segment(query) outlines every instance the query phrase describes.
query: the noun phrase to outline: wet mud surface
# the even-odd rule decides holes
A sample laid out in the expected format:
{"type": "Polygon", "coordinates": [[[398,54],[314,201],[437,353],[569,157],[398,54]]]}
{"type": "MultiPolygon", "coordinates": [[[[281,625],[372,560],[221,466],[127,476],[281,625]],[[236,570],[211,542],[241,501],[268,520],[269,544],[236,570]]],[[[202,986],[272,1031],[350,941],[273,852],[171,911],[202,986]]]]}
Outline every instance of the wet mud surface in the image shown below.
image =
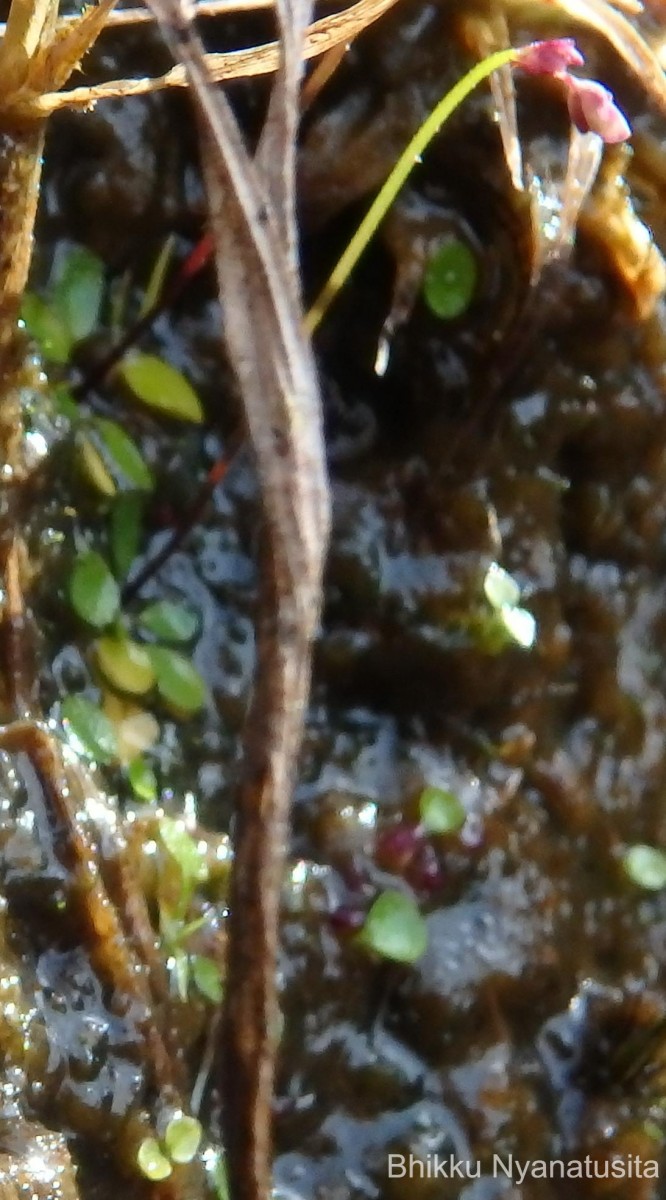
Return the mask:
{"type": "MultiPolygon", "coordinates": [[[[487,97],[479,95],[437,142],[318,337],[333,480],[334,526],[312,696],[296,803],[281,966],[284,1021],[278,1096],[276,1183],[281,1197],[328,1200],[596,1196],[659,1197],[664,1185],[650,1179],[514,1180],[492,1173],[493,1154],[520,1159],[659,1159],[664,1128],[666,893],[641,890],[622,869],[628,845],[666,845],[666,366],[664,309],[639,323],[600,229],[583,234],[571,260],[549,273],[520,339],[529,235],[510,191],[487,97]],[[481,285],[467,315],[449,324],[432,316],[421,299],[394,341],[384,378],[372,371],[379,333],[390,304],[394,259],[451,228],[468,238],[478,256],[481,285]],[[366,911],[379,888],[409,887],[427,916],[429,943],[424,957],[409,968],[370,960],[335,914],[366,911]],[[484,575],[494,560],[512,574],[539,629],[534,649],[491,651],[470,634],[469,617],[482,607],[484,575]],[[426,784],[454,791],[468,814],[459,834],[432,838],[424,860],[406,865],[381,852],[392,831],[411,819],[426,784]],[[387,1156],[412,1153],[481,1164],[481,1179],[390,1179],[387,1156]]],[[[37,854],[32,834],[38,785],[25,762],[5,771],[0,834],[0,875],[12,922],[2,950],[3,986],[20,1017],[1,1017],[5,1129],[11,1122],[19,1076],[23,1115],[52,1129],[56,1158],[68,1137],[84,1200],[149,1193],[108,1147],[152,1100],[156,1084],[141,1056],[141,1008],[119,1014],[103,987],[90,937],[57,915],[73,886],[59,859],[37,854]],[[32,1029],[28,1059],[16,1039],[32,1029]]],[[[80,240],[102,255],[113,278],[129,267],[141,279],[170,232],[184,249],[201,229],[202,197],[184,100],[170,97],[109,104],[96,113],[55,118],[49,138],[34,279],[44,281],[60,244],[80,240]]],[[[242,452],[195,529],[140,596],[186,598],[202,615],[193,659],[211,691],[205,712],[188,722],[165,719],[153,759],[167,812],[195,802],[202,828],[229,830],[243,718],[252,677],[257,493],[249,458],[242,452]]],[[[450,6],[406,3],[360,42],[306,119],[300,164],[306,282],[313,292],[402,144],[465,62],[450,6]]],[[[236,429],[239,406],[220,351],[213,278],[205,276],[158,323],[147,344],[187,371],[206,405],[208,425],[185,433],[129,407],[122,414],[159,479],[141,553],[148,558],[236,429]]],[[[67,438],[56,432],[51,456],[38,477],[27,530],[29,547],[40,564],[31,601],[39,631],[40,689],[46,713],[68,692],[92,687],[85,641],[62,598],[78,523],[94,527],[95,515],[66,484],[67,438]]],[[[663,188],[654,167],[664,149],[664,128],[597,44],[582,38],[596,71],[616,87],[636,122],[635,192],[638,209],[664,245],[663,188]]],[[[520,93],[526,157],[537,173],[562,161],[566,131],[558,99],[532,82],[520,93]]],[[[202,1012],[194,1005],[177,1016],[191,1086],[203,1052],[202,1012]]],[[[123,69],[162,53],[144,31],[123,48],[123,69]]],[[[112,384],[87,400],[98,413],[118,412],[122,394],[112,384]]],[[[131,807],[127,784],[111,770],[101,781],[131,807]]],[[[118,39],[96,66],[117,74],[118,39]]],[[[245,87],[238,94],[251,122],[258,98],[245,87]]]]}

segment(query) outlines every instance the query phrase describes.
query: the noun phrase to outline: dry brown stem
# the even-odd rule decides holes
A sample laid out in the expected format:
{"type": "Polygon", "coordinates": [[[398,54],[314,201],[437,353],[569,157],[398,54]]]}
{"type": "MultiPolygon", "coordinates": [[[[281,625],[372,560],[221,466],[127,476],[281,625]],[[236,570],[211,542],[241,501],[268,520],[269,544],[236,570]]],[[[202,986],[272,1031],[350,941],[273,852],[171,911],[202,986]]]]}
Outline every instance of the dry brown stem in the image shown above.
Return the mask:
{"type": "Polygon", "coordinates": [[[256,459],[263,509],[263,551],[260,566],[260,605],[255,686],[244,737],[243,779],[237,807],[223,1042],[226,1144],[233,1200],[267,1200],[271,1186],[271,1116],[278,1012],[276,982],[280,898],[288,839],[289,811],[309,691],[312,644],[319,619],[323,566],[329,528],[329,506],[320,404],[312,354],[304,332],[296,247],[295,188],[295,142],[307,7],[298,0],[279,0],[278,9],[281,38],[280,69],[255,158],[251,158],[225,96],[215,89],[205,54],[178,0],[151,0],[166,38],[191,89],[198,121],[228,353],[239,383],[250,440],[256,459]]]}
{"type": "MultiPolygon", "coordinates": [[[[185,87],[188,83],[187,73],[181,64],[161,76],[137,79],[112,81],[97,86],[76,88],[68,91],[24,98],[21,110],[27,116],[41,114],[45,115],[62,108],[89,108],[101,99],[147,94],[171,87],[185,87]]],[[[360,0],[342,12],[314,21],[306,31],[302,55],[306,59],[315,58],[333,48],[351,41],[392,7],[396,0],[360,0]]],[[[280,58],[278,42],[272,42],[263,45],[226,53],[206,55],[208,75],[213,83],[274,73],[278,69],[280,58]]]]}

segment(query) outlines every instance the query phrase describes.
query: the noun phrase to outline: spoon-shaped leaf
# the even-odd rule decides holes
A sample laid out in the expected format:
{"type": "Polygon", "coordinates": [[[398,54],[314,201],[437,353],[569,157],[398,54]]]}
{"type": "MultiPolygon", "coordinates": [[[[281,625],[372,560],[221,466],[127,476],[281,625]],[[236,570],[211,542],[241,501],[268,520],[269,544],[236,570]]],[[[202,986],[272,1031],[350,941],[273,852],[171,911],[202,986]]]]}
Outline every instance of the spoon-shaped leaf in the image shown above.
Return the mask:
{"type": "Polygon", "coordinates": [[[85,621],[97,628],[104,628],[113,620],[119,610],[120,600],[119,588],[107,564],[100,554],[95,551],[88,551],[77,558],[70,580],[69,590],[71,603],[78,615],[85,621]]]}
{"type": "Polygon", "coordinates": [[[413,963],[424,954],[427,943],[427,932],[425,922],[414,900],[402,892],[389,890],[380,894],[374,902],[366,918],[359,940],[364,946],[384,958],[403,963],[413,963]]]}
{"type": "Polygon", "coordinates": [[[63,723],[81,751],[96,762],[106,764],[116,761],[118,756],[117,740],[113,724],[100,708],[82,695],[70,695],[62,702],[61,713],[63,723]]]}
{"type": "Polygon", "coordinates": [[[119,370],[122,378],[135,397],[154,411],[170,417],[194,423],[202,423],[204,415],[200,400],[189,382],[179,370],[155,355],[136,352],[127,355],[120,365],[119,370]]]}

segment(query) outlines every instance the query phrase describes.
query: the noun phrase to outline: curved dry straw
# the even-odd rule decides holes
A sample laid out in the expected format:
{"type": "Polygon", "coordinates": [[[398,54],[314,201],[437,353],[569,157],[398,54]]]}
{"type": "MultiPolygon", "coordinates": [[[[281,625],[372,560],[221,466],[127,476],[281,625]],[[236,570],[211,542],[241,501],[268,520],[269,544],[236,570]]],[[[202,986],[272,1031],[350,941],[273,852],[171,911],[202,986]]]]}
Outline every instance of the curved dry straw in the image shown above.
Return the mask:
{"type": "MultiPolygon", "coordinates": [[[[75,88],[64,92],[47,92],[43,95],[30,97],[28,102],[30,110],[36,116],[46,116],[61,108],[89,108],[99,100],[147,94],[171,87],[186,87],[188,81],[183,67],[178,65],[161,76],[113,81],[95,86],[75,88]]],[[[305,59],[316,58],[336,48],[348,45],[393,6],[396,0],[359,0],[342,11],[313,21],[306,32],[303,51],[305,59]]],[[[206,62],[210,77],[215,83],[275,73],[279,64],[279,44],[274,42],[229,52],[207,54],[206,62]]],[[[219,15],[273,7],[273,0],[231,0],[221,3],[216,0],[204,0],[195,10],[197,15],[210,17],[219,15]]],[[[131,9],[126,12],[118,11],[107,17],[108,26],[135,24],[151,18],[143,9],[131,9]]]]}

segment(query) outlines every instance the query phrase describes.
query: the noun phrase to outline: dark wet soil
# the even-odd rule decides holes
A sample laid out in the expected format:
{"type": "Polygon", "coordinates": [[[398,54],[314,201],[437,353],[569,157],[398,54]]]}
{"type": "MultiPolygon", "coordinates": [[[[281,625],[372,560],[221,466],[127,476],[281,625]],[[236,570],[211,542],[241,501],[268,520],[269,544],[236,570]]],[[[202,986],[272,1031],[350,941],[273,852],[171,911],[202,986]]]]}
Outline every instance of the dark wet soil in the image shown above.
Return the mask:
{"type": "MultiPolygon", "coordinates": [[[[658,1197],[658,1179],[508,1179],[492,1159],[610,1162],[613,1155],[662,1161],[666,893],[642,891],[623,872],[623,853],[633,843],[666,844],[666,539],[666,329],[662,312],[636,323],[603,239],[587,237],[534,301],[539,317],[515,342],[516,314],[525,311],[525,220],[512,201],[486,97],[472,101],[416,172],[390,235],[372,247],[318,338],[331,450],[335,525],[297,801],[281,970],[285,1022],[277,1110],[277,1186],[285,1199],[560,1197],[658,1197]],[[370,962],[330,913],[366,910],[379,888],[403,883],[376,851],[385,832],[411,818],[423,785],[445,786],[461,798],[468,816],[460,835],[432,840],[428,865],[407,879],[427,915],[429,946],[412,968],[370,962]],[[390,303],[393,250],[427,231],[461,229],[480,254],[481,291],[463,320],[442,323],[420,301],[396,338],[384,379],[372,371],[378,335],[390,303]],[[465,632],[464,617],[480,607],[484,574],[496,560],[514,576],[539,629],[534,649],[487,652],[465,632]],[[481,1164],[482,1178],[389,1178],[389,1154],[481,1164]]],[[[30,844],[29,805],[8,776],[0,856],[12,920],[14,1000],[36,1030],[27,1113],[69,1138],[87,1200],[142,1186],[112,1155],[97,1167],[121,1123],[151,1098],[137,1046],[136,1016],[113,1013],[75,933],[48,914],[64,882],[30,844]],[[96,1052],[82,1045],[81,1024],[95,1027],[96,1052]]],[[[63,241],[84,242],[103,256],[112,279],[128,269],[141,281],[169,232],[183,251],[201,230],[202,200],[186,103],[172,96],[107,104],[94,114],[57,117],[50,131],[35,279],[43,282],[63,241]]],[[[204,715],[185,723],[165,718],[154,757],[164,808],[175,813],[195,801],[202,826],[228,830],[242,724],[252,673],[257,491],[249,461],[242,453],[196,528],[141,595],[185,597],[202,613],[194,660],[211,689],[204,715]]],[[[432,102],[463,69],[449,6],[411,2],[362,39],[306,121],[301,167],[306,277],[313,290],[402,145],[432,102]]],[[[159,477],[142,554],[148,558],[236,429],[239,408],[220,352],[212,276],[202,278],[160,322],[145,343],[188,372],[208,408],[206,431],[183,432],[127,407],[112,383],[87,400],[98,412],[121,412],[159,477]]],[[[77,526],[95,530],[96,515],[62,475],[68,445],[59,439],[36,487],[28,539],[42,561],[32,603],[41,637],[41,694],[46,713],[69,691],[94,690],[88,647],[63,598],[77,526]]],[[[526,85],[523,100],[528,160],[563,159],[563,118],[555,97],[526,85]]],[[[96,66],[110,75],[160,56],[157,38],[143,32],[109,44],[96,66]]],[[[664,130],[613,64],[607,67],[642,136],[663,142],[664,130]]],[[[662,192],[645,188],[636,197],[659,240],[664,236],[662,192]]],[[[203,1044],[196,1032],[186,1037],[193,1077],[203,1044]]],[[[259,100],[246,87],[237,93],[251,120],[259,100]]],[[[122,776],[101,780],[131,803],[122,776]]]]}

